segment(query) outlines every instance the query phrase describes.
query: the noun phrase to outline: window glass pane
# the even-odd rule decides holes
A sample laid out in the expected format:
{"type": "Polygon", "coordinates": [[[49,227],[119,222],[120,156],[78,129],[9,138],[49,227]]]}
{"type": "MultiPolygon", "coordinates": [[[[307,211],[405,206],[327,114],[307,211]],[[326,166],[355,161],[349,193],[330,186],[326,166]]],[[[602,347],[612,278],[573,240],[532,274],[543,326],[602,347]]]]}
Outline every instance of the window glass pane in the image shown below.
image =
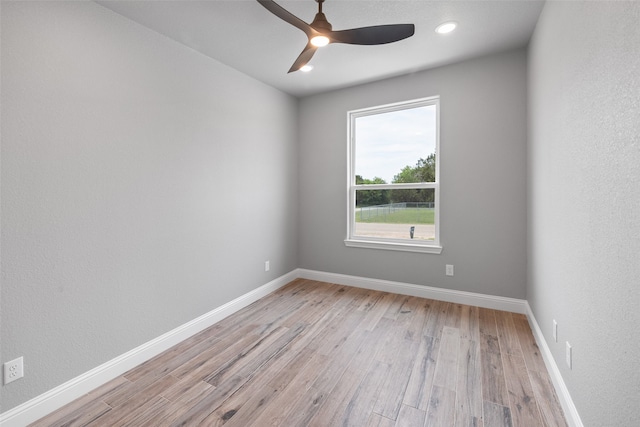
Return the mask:
{"type": "Polygon", "coordinates": [[[356,199],[354,236],[390,238],[390,239],[427,240],[433,241],[435,237],[435,216],[434,189],[403,189],[401,190],[356,190],[356,199]]]}
{"type": "Polygon", "coordinates": [[[419,107],[364,116],[355,118],[355,166],[356,184],[381,184],[421,182],[435,182],[436,122],[436,105],[419,107]]]}

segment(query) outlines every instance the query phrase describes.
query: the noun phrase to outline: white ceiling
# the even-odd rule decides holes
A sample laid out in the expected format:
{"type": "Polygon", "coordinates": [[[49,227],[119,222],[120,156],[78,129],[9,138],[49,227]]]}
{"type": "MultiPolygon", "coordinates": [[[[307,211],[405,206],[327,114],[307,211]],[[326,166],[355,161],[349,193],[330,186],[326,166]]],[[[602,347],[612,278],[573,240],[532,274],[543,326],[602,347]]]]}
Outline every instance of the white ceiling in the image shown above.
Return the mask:
{"type": "MultiPolygon", "coordinates": [[[[278,18],[254,0],[107,0],[101,0],[99,4],[261,81],[296,96],[303,96],[436,67],[470,58],[524,46],[528,43],[544,3],[542,0],[474,1],[388,0],[325,0],[323,11],[335,30],[386,24],[412,23],[416,26],[415,36],[399,42],[377,46],[363,46],[332,44],[319,50],[310,62],[315,68],[309,73],[286,73],[307,42],[303,32],[278,18]],[[434,32],[436,25],[449,20],[458,21],[458,30],[448,35],[440,35],[434,32]]],[[[310,22],[317,11],[317,3],[313,0],[275,0],[283,7],[306,22],[310,22]]]]}

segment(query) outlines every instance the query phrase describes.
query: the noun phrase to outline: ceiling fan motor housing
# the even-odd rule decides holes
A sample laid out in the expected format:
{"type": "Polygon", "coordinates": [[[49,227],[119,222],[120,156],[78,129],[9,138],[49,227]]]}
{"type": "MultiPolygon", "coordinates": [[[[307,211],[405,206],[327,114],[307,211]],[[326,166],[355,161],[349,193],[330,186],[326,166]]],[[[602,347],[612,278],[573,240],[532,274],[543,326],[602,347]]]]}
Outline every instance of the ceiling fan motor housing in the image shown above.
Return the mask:
{"type": "Polygon", "coordinates": [[[318,12],[310,25],[313,28],[321,32],[326,31],[332,31],[332,25],[328,22],[324,13],[320,12],[318,12]]]}

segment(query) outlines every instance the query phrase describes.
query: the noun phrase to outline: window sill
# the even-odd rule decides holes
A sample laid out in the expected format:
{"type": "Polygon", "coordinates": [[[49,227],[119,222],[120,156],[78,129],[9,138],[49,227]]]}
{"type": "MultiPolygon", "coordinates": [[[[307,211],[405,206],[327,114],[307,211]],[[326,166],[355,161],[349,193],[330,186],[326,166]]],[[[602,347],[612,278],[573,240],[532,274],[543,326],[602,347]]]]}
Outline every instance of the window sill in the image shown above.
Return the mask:
{"type": "Polygon", "coordinates": [[[345,239],[345,245],[349,247],[356,247],[372,249],[376,249],[400,251],[423,253],[441,254],[443,248],[441,246],[429,245],[420,245],[414,244],[393,242],[371,241],[365,240],[345,239]]]}

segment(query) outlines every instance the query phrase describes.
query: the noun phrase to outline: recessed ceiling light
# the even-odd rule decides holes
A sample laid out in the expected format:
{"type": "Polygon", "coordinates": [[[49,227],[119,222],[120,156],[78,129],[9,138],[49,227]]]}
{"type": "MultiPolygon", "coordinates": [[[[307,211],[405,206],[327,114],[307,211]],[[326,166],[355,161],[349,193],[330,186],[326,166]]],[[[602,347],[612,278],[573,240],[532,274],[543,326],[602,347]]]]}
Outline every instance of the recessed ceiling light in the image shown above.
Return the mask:
{"type": "Polygon", "coordinates": [[[437,33],[442,34],[446,34],[452,32],[457,27],[457,23],[453,21],[449,21],[439,25],[435,30],[437,33]]]}
{"type": "Polygon", "coordinates": [[[313,66],[311,65],[305,65],[300,68],[300,71],[304,72],[308,72],[312,70],[313,68],[313,66]]]}

